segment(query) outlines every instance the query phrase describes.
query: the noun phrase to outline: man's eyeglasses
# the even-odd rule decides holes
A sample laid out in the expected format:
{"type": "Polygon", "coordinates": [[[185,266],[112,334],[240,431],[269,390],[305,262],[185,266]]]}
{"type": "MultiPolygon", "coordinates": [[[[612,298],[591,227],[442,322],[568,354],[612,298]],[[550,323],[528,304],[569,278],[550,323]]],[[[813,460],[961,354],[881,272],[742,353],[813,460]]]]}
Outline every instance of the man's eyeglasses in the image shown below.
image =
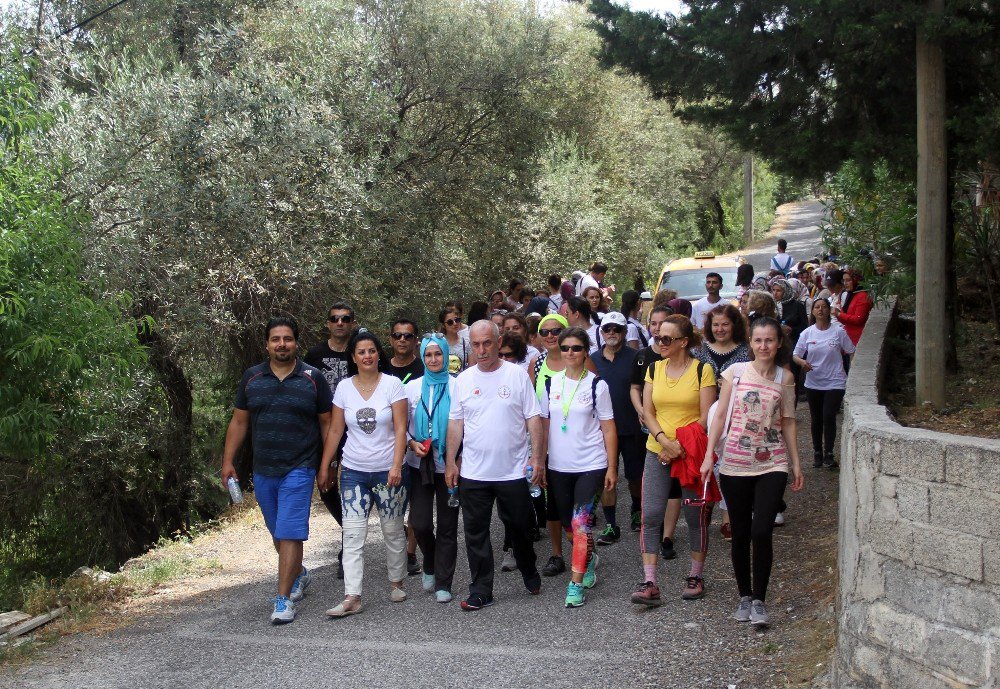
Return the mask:
{"type": "Polygon", "coordinates": [[[562,333],[563,328],[552,328],[550,329],[539,329],[538,334],[543,337],[557,336],[562,333]]]}
{"type": "Polygon", "coordinates": [[[508,359],[508,358],[512,358],[515,356],[513,351],[500,351],[499,355],[503,358],[508,359]]]}
{"type": "Polygon", "coordinates": [[[407,340],[407,341],[415,339],[416,335],[412,333],[402,332],[395,332],[391,334],[391,338],[397,340],[407,340]]]}
{"type": "Polygon", "coordinates": [[[461,319],[457,318],[451,318],[453,319],[447,319],[444,324],[450,327],[461,323],[461,319]]]}
{"type": "Polygon", "coordinates": [[[353,316],[349,315],[342,315],[338,316],[329,316],[328,321],[332,323],[349,323],[353,321],[353,316]]]}
{"type": "Polygon", "coordinates": [[[600,330],[604,333],[608,333],[612,332],[617,333],[621,333],[625,330],[624,326],[616,324],[609,324],[607,325],[602,325],[600,330]]]}
{"type": "Polygon", "coordinates": [[[575,353],[579,353],[585,350],[583,345],[575,344],[577,345],[560,345],[560,351],[566,353],[571,351],[575,353]]]}

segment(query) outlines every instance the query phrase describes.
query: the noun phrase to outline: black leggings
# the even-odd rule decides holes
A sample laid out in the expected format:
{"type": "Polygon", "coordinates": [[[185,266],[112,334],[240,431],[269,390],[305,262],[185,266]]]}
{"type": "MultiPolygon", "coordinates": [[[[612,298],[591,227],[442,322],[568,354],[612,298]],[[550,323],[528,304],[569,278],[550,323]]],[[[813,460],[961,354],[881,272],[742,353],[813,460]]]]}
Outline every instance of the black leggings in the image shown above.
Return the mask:
{"type": "Polygon", "coordinates": [[[845,389],[817,390],[806,388],[806,392],[811,420],[811,431],[814,453],[821,455],[824,454],[824,447],[827,454],[832,454],[834,449],[834,441],[836,433],[836,417],[845,394],[845,389]]]}
{"type": "Polygon", "coordinates": [[[782,502],[788,474],[782,470],[754,476],[736,476],[720,475],[720,486],[728,507],[732,531],[731,557],[740,597],[749,596],[756,600],[765,601],[773,559],[772,535],[775,517],[782,502]],[[751,569],[751,545],[754,554],[751,569]]]}

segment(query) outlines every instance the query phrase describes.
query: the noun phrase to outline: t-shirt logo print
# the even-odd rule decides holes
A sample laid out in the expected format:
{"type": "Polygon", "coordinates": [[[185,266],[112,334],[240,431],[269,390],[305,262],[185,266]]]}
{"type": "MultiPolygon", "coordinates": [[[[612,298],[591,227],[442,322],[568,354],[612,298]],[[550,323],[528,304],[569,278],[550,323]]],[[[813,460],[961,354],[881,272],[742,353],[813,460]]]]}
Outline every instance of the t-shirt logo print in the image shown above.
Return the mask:
{"type": "Polygon", "coordinates": [[[375,431],[376,425],[376,409],[369,407],[356,410],[356,418],[359,426],[365,433],[370,435],[375,431]]]}
{"type": "Polygon", "coordinates": [[[497,394],[500,399],[507,399],[511,397],[512,391],[510,387],[506,385],[500,385],[497,391],[497,394]]]}

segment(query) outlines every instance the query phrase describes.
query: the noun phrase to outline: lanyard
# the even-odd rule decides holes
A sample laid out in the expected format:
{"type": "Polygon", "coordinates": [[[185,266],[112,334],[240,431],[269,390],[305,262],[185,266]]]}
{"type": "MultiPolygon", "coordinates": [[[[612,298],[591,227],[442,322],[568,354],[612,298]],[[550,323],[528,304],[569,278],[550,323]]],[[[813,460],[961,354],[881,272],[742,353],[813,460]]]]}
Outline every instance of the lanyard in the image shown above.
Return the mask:
{"type": "Polygon", "coordinates": [[[421,396],[420,404],[428,415],[428,438],[431,438],[433,427],[433,414],[436,408],[443,398],[448,383],[446,381],[437,399],[433,404],[429,411],[421,396]]]}
{"type": "Polygon", "coordinates": [[[578,381],[577,382],[572,394],[569,398],[565,398],[565,384],[567,377],[565,374],[562,382],[561,392],[562,398],[563,422],[560,429],[564,432],[567,432],[567,423],[569,410],[572,402],[576,395],[579,388],[587,373],[585,368],[578,381]]]}

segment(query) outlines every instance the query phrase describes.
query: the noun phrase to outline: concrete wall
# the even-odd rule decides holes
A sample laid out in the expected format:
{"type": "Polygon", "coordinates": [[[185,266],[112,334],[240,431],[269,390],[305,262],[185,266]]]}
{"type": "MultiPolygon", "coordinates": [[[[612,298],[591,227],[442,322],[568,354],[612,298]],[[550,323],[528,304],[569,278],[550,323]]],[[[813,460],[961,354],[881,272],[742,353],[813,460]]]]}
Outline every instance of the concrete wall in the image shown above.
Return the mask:
{"type": "Polygon", "coordinates": [[[839,517],[839,622],[837,646],[830,679],[834,688],[879,687],[930,689],[938,687],[1000,687],[1000,442],[903,427],[893,421],[878,400],[884,338],[893,313],[889,309],[873,310],[852,365],[844,408],[839,517]]]}

